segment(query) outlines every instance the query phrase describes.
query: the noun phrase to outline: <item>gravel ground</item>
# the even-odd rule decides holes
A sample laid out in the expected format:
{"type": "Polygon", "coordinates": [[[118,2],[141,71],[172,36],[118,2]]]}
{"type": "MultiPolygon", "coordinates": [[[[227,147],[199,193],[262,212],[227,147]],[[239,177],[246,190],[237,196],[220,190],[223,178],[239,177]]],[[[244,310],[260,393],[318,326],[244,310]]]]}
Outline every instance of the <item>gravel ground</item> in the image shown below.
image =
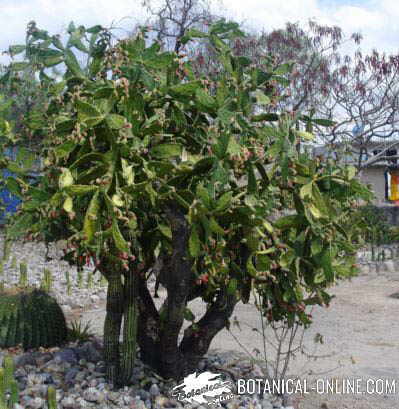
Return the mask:
{"type": "MultiPolygon", "coordinates": [[[[304,344],[312,348],[312,355],[324,356],[315,360],[300,356],[292,362],[290,373],[310,381],[360,378],[364,381],[368,379],[387,379],[396,381],[396,394],[382,393],[365,395],[319,394],[313,393],[292,397],[285,406],[298,409],[399,409],[399,321],[394,318],[399,311],[399,299],[389,296],[399,291],[399,272],[392,268],[388,271],[377,273],[365,268],[365,273],[349,282],[344,282],[330,290],[336,295],[329,309],[315,308],[313,315],[315,324],[305,333],[304,344]],[[313,350],[313,340],[316,334],[322,334],[324,343],[313,350]]],[[[70,345],[61,350],[44,351],[44,358],[40,355],[19,355],[18,369],[24,400],[20,408],[42,408],[43,398],[49,379],[56,385],[61,408],[146,408],[179,407],[180,403],[169,399],[170,385],[157,377],[138,360],[134,374],[134,386],[125,390],[112,391],[103,378],[103,363],[100,359],[101,353],[101,341],[82,346],[70,345]]],[[[45,268],[52,270],[54,281],[52,293],[59,301],[69,319],[80,318],[84,322],[91,321],[93,330],[99,337],[102,333],[105,299],[105,288],[95,275],[90,288],[86,288],[89,269],[85,270],[79,287],[77,272],[66,263],[54,259],[46,262],[44,246],[36,243],[18,244],[13,245],[9,260],[3,263],[3,271],[0,276],[5,285],[19,281],[19,263],[25,260],[28,265],[29,279],[32,284],[39,285],[45,268]],[[67,270],[70,274],[71,290],[68,296],[66,277],[67,270]]],[[[210,353],[201,364],[200,370],[208,369],[221,372],[224,368],[226,376],[263,377],[260,368],[251,366],[246,356],[242,352],[244,347],[251,352],[255,349],[262,350],[262,338],[249,328],[259,328],[259,318],[253,306],[240,304],[235,312],[241,327],[232,326],[231,333],[225,330],[221,331],[214,340],[210,353]]],[[[269,396],[250,395],[223,404],[231,409],[240,408],[270,409],[281,407],[282,403],[269,396]]],[[[194,302],[189,305],[195,314],[202,313],[204,306],[199,302],[194,302]]],[[[57,256],[57,248],[51,248],[49,256],[57,256]]],[[[161,289],[158,304],[165,294],[161,289]]]]}
{"type": "MultiPolygon", "coordinates": [[[[104,379],[105,366],[102,360],[102,343],[100,336],[84,344],[71,343],[63,347],[24,352],[16,348],[0,350],[0,365],[5,354],[13,355],[16,368],[15,377],[18,382],[20,393],[20,403],[14,409],[47,409],[45,400],[48,386],[53,384],[57,393],[58,408],[73,409],[93,408],[104,409],[138,409],[183,408],[182,402],[172,399],[170,392],[175,383],[163,380],[137,359],[131,380],[133,386],[115,391],[104,379]]],[[[39,243],[14,243],[10,250],[10,256],[2,262],[0,281],[5,288],[18,283],[20,276],[19,271],[21,263],[26,263],[28,271],[28,281],[30,285],[40,286],[46,268],[52,272],[53,283],[50,293],[57,298],[65,313],[68,321],[82,317],[83,324],[89,317],[94,323],[91,329],[101,336],[105,301],[106,288],[98,275],[92,275],[92,268],[85,269],[79,283],[79,276],[76,269],[59,260],[60,253],[54,245],[47,251],[44,245],[39,243]],[[68,288],[67,271],[69,275],[69,290],[68,288]],[[46,261],[47,256],[52,259],[46,261]]],[[[261,369],[241,354],[233,351],[226,353],[210,353],[200,363],[198,372],[209,371],[222,374],[222,379],[232,381],[234,386],[237,378],[252,378],[261,374],[261,369]]],[[[238,396],[220,404],[229,409],[265,409],[284,408],[281,401],[274,396],[253,394],[238,396]]],[[[191,404],[184,407],[205,409],[205,405],[191,404]]],[[[3,237],[0,236],[0,248],[3,248],[3,237]]]]}

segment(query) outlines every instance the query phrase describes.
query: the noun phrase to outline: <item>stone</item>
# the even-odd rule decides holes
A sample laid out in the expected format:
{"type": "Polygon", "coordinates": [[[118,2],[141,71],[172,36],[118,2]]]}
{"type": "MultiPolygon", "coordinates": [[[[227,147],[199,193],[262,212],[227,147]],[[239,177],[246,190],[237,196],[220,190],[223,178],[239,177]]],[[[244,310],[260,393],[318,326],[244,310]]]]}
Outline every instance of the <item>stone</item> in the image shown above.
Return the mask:
{"type": "Polygon", "coordinates": [[[97,403],[101,403],[104,401],[105,397],[103,393],[95,388],[91,387],[90,387],[84,391],[83,394],[83,398],[87,401],[97,403]]]}
{"type": "Polygon", "coordinates": [[[159,395],[160,394],[160,390],[157,384],[152,384],[149,390],[149,392],[153,397],[154,395],[154,397],[159,395]]]}
{"type": "Polygon", "coordinates": [[[75,379],[76,375],[79,373],[79,369],[74,367],[68,370],[65,375],[65,381],[68,383],[72,383],[75,379]]]}
{"type": "Polygon", "coordinates": [[[144,402],[139,399],[134,399],[130,404],[130,409],[144,409],[151,408],[151,403],[147,407],[146,404],[144,402]]]}
{"type": "Polygon", "coordinates": [[[24,354],[16,358],[16,362],[15,363],[16,367],[19,367],[29,365],[34,366],[36,365],[36,361],[32,353],[24,353],[24,354]]]}
{"type": "Polygon", "coordinates": [[[85,359],[85,360],[93,363],[97,363],[101,361],[102,361],[102,355],[100,351],[100,345],[92,343],[93,342],[87,342],[81,347],[76,349],[79,356],[79,359],[85,359]]]}
{"type": "Polygon", "coordinates": [[[53,359],[53,354],[49,353],[45,353],[41,354],[35,358],[37,367],[40,367],[44,365],[48,362],[53,359]]]}
{"type": "Polygon", "coordinates": [[[27,407],[33,409],[42,409],[44,406],[45,401],[41,398],[39,397],[37,397],[30,400],[27,407]]]}
{"type": "Polygon", "coordinates": [[[273,407],[272,403],[268,400],[263,400],[261,403],[262,409],[273,409],[273,407]]]}
{"type": "Polygon", "coordinates": [[[73,348],[66,348],[56,353],[54,358],[56,362],[65,362],[69,363],[73,365],[76,365],[78,361],[78,357],[73,348]]]}
{"type": "Polygon", "coordinates": [[[61,401],[62,408],[69,409],[75,408],[74,407],[75,403],[75,399],[71,398],[73,397],[67,396],[69,397],[64,397],[61,401]]]}

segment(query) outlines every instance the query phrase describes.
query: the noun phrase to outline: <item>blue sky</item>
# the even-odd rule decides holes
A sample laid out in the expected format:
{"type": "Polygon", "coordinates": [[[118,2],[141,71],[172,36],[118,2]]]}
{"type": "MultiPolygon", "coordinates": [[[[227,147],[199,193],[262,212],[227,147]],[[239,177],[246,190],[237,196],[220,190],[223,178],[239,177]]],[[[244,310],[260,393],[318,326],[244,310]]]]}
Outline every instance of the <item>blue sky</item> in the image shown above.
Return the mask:
{"type": "MultiPolygon", "coordinates": [[[[367,51],[373,48],[390,53],[396,53],[399,49],[399,1],[395,0],[245,0],[222,0],[222,7],[219,2],[217,8],[222,8],[223,12],[241,21],[245,21],[247,25],[268,30],[281,27],[288,21],[305,23],[309,18],[314,18],[321,23],[341,26],[347,34],[357,30],[365,37],[361,47],[367,51]]],[[[96,24],[109,25],[126,17],[119,25],[126,30],[131,29],[135,24],[145,18],[141,5],[141,0],[0,0],[0,25],[2,32],[0,39],[0,51],[6,50],[10,44],[16,44],[24,42],[24,34],[27,23],[31,20],[36,20],[38,25],[53,33],[62,33],[70,21],[88,26],[96,24]]],[[[0,62],[6,62],[4,55],[0,62]]]]}

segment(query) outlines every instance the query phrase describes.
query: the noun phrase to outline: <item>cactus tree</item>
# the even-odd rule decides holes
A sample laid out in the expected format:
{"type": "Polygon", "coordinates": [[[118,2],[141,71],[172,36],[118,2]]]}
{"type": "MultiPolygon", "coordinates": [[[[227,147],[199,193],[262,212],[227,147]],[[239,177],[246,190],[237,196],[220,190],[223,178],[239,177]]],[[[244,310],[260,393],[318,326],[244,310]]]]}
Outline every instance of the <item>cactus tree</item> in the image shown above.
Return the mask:
{"type": "Polygon", "coordinates": [[[38,186],[21,185],[25,200],[19,216],[9,230],[10,237],[20,232],[49,241],[66,239],[69,245],[64,258],[81,267],[92,260],[108,281],[107,312],[104,330],[105,356],[110,380],[116,384],[129,382],[135,351],[136,336],[144,360],[166,377],[178,377],[192,370],[208,349],[213,337],[226,326],[238,300],[248,302],[251,290],[255,288],[262,300],[262,312],[272,320],[299,321],[305,325],[311,321],[304,308],[310,304],[328,305],[330,297],[326,290],[335,280],[354,273],[352,238],[357,229],[349,221],[358,197],[368,198],[368,192],[355,178],[354,169],[315,161],[299,148],[301,141],[312,139],[309,123],[314,119],[298,113],[275,113],[277,89],[286,86],[290,64],[274,67],[272,58],[265,56],[263,69],[254,66],[249,58],[234,55],[229,44],[242,34],[236,24],[220,21],[204,33],[191,31],[181,41],[186,43],[196,36],[202,37],[214,51],[214,72],[202,78],[183,55],[162,51],[156,42],[150,43],[144,30],[133,38],[110,45],[108,32],[97,25],[89,29],[69,25],[70,39],[66,44],[36,28],[27,34],[28,62],[34,61],[49,92],[49,102],[40,131],[47,136],[43,174],[38,186]],[[156,274],[158,283],[166,289],[167,297],[161,311],[157,310],[147,283],[150,274],[156,274]],[[187,308],[188,302],[198,297],[208,304],[205,316],[196,318],[187,308]],[[66,65],[63,81],[57,83],[46,70],[49,63],[66,65]],[[88,54],[86,67],[79,65],[73,48],[88,54]],[[119,361],[119,337],[124,318],[123,361],[119,361]],[[179,344],[179,335],[185,319],[192,321],[179,344]],[[289,210],[289,215],[279,214],[283,206],[289,210]]]}

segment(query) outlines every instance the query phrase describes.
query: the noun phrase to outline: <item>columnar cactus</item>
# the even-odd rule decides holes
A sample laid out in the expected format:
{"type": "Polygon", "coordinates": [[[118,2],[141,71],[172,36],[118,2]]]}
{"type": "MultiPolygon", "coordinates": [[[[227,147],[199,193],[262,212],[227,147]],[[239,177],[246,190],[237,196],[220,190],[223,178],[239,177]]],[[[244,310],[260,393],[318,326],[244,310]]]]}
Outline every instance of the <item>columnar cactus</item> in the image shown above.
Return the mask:
{"type": "Polygon", "coordinates": [[[0,347],[10,347],[22,344],[25,349],[36,348],[40,346],[47,347],[59,345],[66,341],[67,337],[67,329],[64,315],[56,300],[41,290],[27,288],[23,289],[13,288],[15,289],[8,289],[0,293],[0,347]]]}
{"type": "Polygon", "coordinates": [[[43,272],[43,276],[41,286],[42,289],[47,292],[50,292],[52,287],[53,279],[51,271],[49,269],[45,268],[43,272]]]}

